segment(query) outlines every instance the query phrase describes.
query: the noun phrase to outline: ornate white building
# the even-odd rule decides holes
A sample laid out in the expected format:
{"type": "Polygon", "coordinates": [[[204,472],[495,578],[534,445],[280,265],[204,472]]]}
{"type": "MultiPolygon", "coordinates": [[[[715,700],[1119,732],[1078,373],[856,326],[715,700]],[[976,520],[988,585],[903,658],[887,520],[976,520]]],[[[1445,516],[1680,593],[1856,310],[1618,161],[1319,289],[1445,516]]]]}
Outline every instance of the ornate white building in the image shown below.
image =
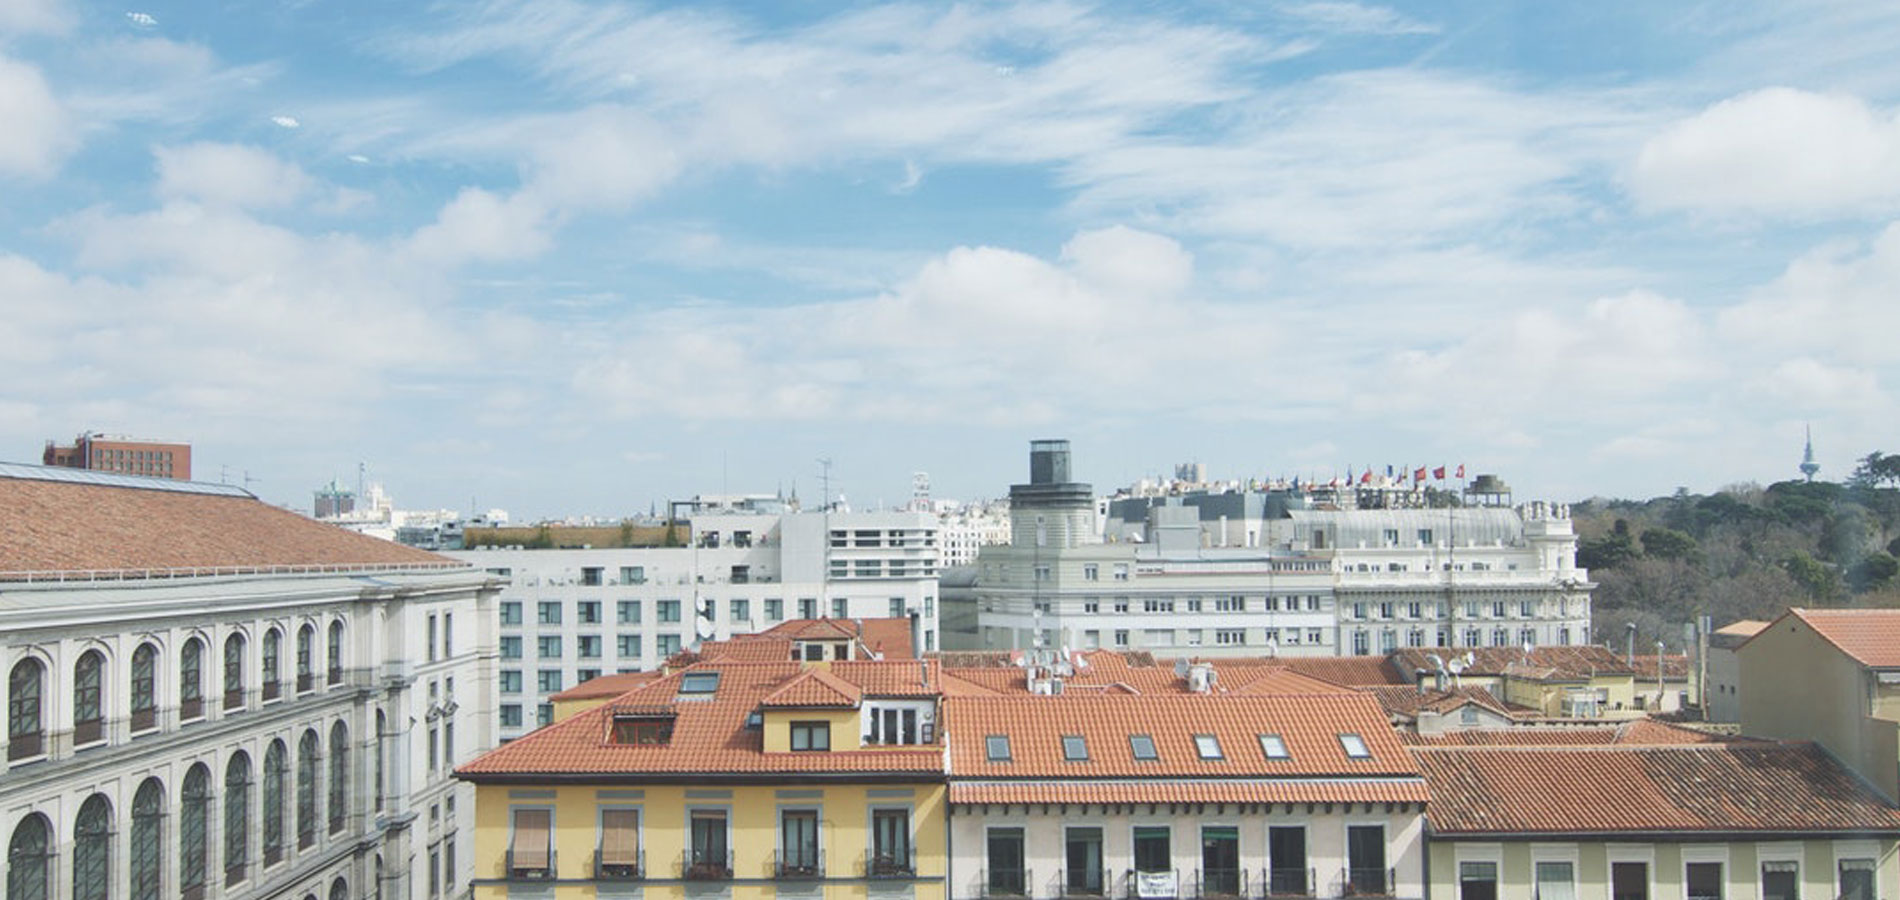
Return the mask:
{"type": "Polygon", "coordinates": [[[0,766],[0,833],[7,837],[6,897],[159,900],[402,898],[460,894],[469,877],[474,813],[470,788],[451,779],[453,766],[493,745],[493,606],[499,580],[461,562],[344,531],[265,504],[233,487],[0,464],[0,503],[9,523],[0,533],[0,660],[7,672],[8,749],[0,766]]]}

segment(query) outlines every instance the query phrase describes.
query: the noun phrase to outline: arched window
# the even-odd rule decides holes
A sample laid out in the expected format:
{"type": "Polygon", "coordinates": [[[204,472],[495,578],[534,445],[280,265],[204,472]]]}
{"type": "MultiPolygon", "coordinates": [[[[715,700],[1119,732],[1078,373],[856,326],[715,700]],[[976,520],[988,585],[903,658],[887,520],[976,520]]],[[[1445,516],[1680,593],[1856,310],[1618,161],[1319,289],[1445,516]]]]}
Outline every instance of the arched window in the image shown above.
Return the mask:
{"type": "Polygon", "coordinates": [[[383,710],[377,709],[375,719],[374,781],[371,787],[374,797],[374,808],[379,813],[384,810],[386,788],[385,777],[386,752],[385,747],[386,717],[383,710]]]}
{"type": "Polygon", "coordinates": [[[146,731],[156,727],[157,722],[156,685],[157,647],[150,643],[142,643],[134,652],[132,659],[130,693],[131,730],[135,733],[146,731]]]}
{"type": "Polygon", "coordinates": [[[203,718],[203,687],[204,643],[194,636],[185,642],[180,651],[179,715],[181,722],[197,720],[203,718]]]}
{"type": "Polygon", "coordinates": [[[35,813],[27,816],[16,825],[8,845],[7,868],[7,900],[47,900],[51,895],[51,878],[52,844],[51,831],[47,819],[42,815],[35,813]]]}
{"type": "Polygon", "coordinates": [[[285,744],[280,740],[274,740],[267,749],[263,764],[262,803],[262,843],[264,866],[270,866],[282,860],[284,853],[284,800],[287,764],[285,744]]]}
{"type": "Polygon", "coordinates": [[[243,881],[247,875],[248,836],[250,827],[249,792],[251,780],[251,766],[248,754],[238,750],[229,760],[225,777],[224,816],[223,820],[225,881],[227,886],[243,881]]]}
{"type": "Polygon", "coordinates": [[[98,650],[89,650],[82,654],[75,665],[73,689],[73,741],[76,746],[84,746],[104,740],[103,682],[104,656],[98,650]]]}
{"type": "Polygon", "coordinates": [[[314,688],[314,657],[316,634],[314,626],[305,623],[299,630],[297,640],[297,665],[296,688],[297,692],[307,692],[314,688]]]}
{"type": "Polygon", "coordinates": [[[343,678],[344,625],[341,619],[332,622],[329,628],[329,639],[327,648],[328,658],[327,682],[331,685],[340,685],[343,678]]]}
{"type": "Polygon", "coordinates": [[[37,659],[27,658],[17,663],[10,672],[8,694],[9,726],[8,757],[10,761],[32,758],[43,754],[45,749],[43,705],[44,667],[37,659]]]}
{"type": "Polygon", "coordinates": [[[103,794],[92,794],[81,804],[75,823],[72,868],[74,900],[105,900],[109,897],[112,874],[110,855],[112,840],[112,812],[110,803],[103,794]]]}
{"type": "Polygon", "coordinates": [[[317,828],[317,789],[316,785],[320,740],[313,728],[305,732],[299,742],[297,764],[296,828],[299,849],[307,849],[314,844],[317,828]]]}
{"type": "Polygon", "coordinates": [[[262,698],[266,701],[275,700],[280,696],[281,660],[281,633],[275,628],[270,628],[265,634],[262,646],[262,698]]]}
{"type": "Polygon", "coordinates": [[[333,723],[330,736],[329,799],[329,831],[333,834],[342,831],[345,825],[349,807],[348,800],[348,739],[347,728],[341,720],[333,723]]]}
{"type": "Polygon", "coordinates": [[[148,778],[143,781],[135,794],[133,802],[130,847],[130,900],[162,900],[162,874],[163,822],[165,811],[164,785],[156,778],[148,778]]]}
{"type": "Polygon", "coordinates": [[[348,887],[345,878],[338,876],[331,884],[329,892],[329,900],[348,900],[348,887]]]}
{"type": "Polygon", "coordinates": [[[210,769],[200,762],[188,770],[181,787],[181,806],[179,831],[180,847],[179,883],[183,900],[200,900],[204,895],[207,878],[208,864],[207,834],[211,800],[210,769]]]}
{"type": "Polygon", "coordinates": [[[223,663],[224,673],[223,686],[224,694],[223,707],[228,711],[242,708],[244,704],[244,669],[245,639],[241,633],[232,633],[225,642],[223,663]]]}

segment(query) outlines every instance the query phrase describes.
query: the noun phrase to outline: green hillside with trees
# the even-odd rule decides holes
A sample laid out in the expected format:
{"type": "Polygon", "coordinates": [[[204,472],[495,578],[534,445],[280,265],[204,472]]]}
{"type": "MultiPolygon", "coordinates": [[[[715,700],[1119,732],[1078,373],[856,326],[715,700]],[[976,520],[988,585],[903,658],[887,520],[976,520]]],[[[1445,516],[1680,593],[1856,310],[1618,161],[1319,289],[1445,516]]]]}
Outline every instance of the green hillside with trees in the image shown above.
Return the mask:
{"type": "Polygon", "coordinates": [[[1875,451],[1862,459],[1844,483],[1785,481],[1766,486],[1738,484],[1704,496],[1678,490],[1674,495],[1643,501],[1593,499],[1571,505],[1580,538],[1578,561],[1599,585],[1594,594],[1595,640],[1621,647],[1628,622],[1638,625],[1639,653],[1660,636],[1674,652],[1681,649],[1683,625],[1706,613],[1717,627],[1739,619],[1769,619],[1790,606],[1900,606],[1900,455],[1875,451]]]}

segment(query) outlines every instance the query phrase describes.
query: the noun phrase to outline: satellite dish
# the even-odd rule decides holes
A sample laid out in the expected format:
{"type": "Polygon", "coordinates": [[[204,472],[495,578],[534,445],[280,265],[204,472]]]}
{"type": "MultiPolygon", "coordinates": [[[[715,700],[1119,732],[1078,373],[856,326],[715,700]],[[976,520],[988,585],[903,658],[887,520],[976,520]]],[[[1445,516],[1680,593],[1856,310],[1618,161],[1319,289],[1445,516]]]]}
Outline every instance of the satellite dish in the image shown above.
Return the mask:
{"type": "Polygon", "coordinates": [[[1475,665],[1475,652],[1467,651],[1464,658],[1466,667],[1475,665]]]}
{"type": "Polygon", "coordinates": [[[715,628],[713,623],[709,620],[705,618],[696,618],[696,633],[701,640],[712,639],[715,634],[715,628]]]}
{"type": "Polygon", "coordinates": [[[1446,667],[1451,674],[1456,675],[1460,674],[1465,669],[1465,664],[1457,658],[1450,663],[1446,667]]]}

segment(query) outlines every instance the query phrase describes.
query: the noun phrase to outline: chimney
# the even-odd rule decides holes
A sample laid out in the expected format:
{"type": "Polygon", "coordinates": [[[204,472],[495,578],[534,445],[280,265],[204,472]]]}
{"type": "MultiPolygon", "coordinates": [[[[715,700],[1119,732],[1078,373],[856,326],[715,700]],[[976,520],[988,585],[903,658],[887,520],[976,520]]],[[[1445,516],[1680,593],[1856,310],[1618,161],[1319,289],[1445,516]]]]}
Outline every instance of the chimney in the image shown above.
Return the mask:
{"type": "Polygon", "coordinates": [[[914,657],[922,659],[924,654],[923,633],[920,611],[913,607],[908,612],[911,642],[914,657]]]}
{"type": "Polygon", "coordinates": [[[920,671],[920,679],[922,686],[928,688],[930,684],[928,666],[928,661],[921,658],[917,660],[920,671]]]}
{"type": "Polygon", "coordinates": [[[1414,669],[1414,680],[1417,692],[1422,697],[1426,692],[1426,683],[1425,679],[1428,674],[1427,670],[1420,668],[1414,669]]]}

